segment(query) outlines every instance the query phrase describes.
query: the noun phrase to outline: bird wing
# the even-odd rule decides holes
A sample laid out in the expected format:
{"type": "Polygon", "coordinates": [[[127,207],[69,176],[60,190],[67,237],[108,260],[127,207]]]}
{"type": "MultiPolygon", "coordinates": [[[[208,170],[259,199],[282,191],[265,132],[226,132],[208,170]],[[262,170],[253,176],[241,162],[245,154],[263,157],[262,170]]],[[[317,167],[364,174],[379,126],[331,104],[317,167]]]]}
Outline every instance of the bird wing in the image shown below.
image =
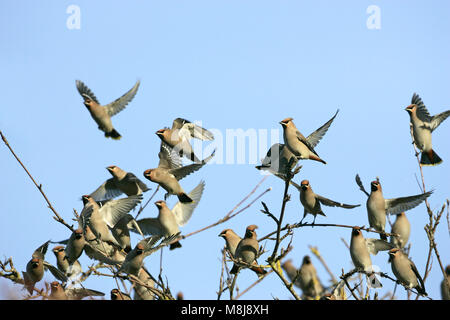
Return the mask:
{"type": "Polygon", "coordinates": [[[85,253],[90,257],[88,258],[94,259],[103,263],[111,265],[117,265],[121,263],[122,262],[113,259],[107,256],[105,251],[104,253],[103,249],[99,251],[98,247],[101,248],[105,248],[106,246],[110,246],[109,244],[105,243],[102,244],[103,241],[96,239],[91,243],[90,241],[86,241],[85,245],[89,247],[91,250],[87,251],[85,249],[85,253]],[[97,243],[94,246],[93,243],[97,243]]]}
{"type": "Polygon", "coordinates": [[[431,120],[432,119],[427,109],[422,100],[419,96],[418,94],[414,93],[412,98],[411,103],[417,105],[417,107],[416,114],[418,118],[424,122],[425,122],[429,123],[431,120]]]}
{"type": "Polygon", "coordinates": [[[356,205],[351,205],[337,202],[332,200],[316,194],[316,196],[320,203],[327,206],[335,207],[339,207],[343,208],[350,209],[360,206],[360,204],[356,205]]]}
{"type": "Polygon", "coordinates": [[[196,163],[185,166],[170,170],[169,173],[173,174],[177,180],[180,180],[192,173],[199,170],[202,167],[209,161],[213,158],[215,154],[215,149],[212,154],[208,157],[200,162],[201,163],[196,163]]]}
{"type": "Polygon", "coordinates": [[[118,188],[114,182],[113,178],[111,178],[107,180],[93,192],[89,195],[97,202],[114,198],[122,194],[123,192],[118,188]]]}
{"type": "Polygon", "coordinates": [[[171,210],[175,217],[176,222],[180,226],[184,226],[188,222],[191,217],[194,210],[198,204],[201,198],[205,186],[205,182],[201,181],[188,195],[193,201],[188,203],[177,202],[173,209],[171,210]]]}
{"type": "MultiPolygon", "coordinates": [[[[156,218],[144,218],[136,221],[143,234],[148,235],[163,235],[163,228],[158,219],[156,218]]],[[[136,233],[137,233],[137,230],[133,228],[133,229],[130,230],[136,233]]]]}
{"type": "Polygon", "coordinates": [[[44,260],[45,255],[47,251],[50,240],[47,241],[36,249],[32,255],[33,258],[37,258],[43,260],[44,260]]]}
{"type": "Polygon", "coordinates": [[[130,211],[136,207],[143,199],[142,195],[135,195],[116,200],[111,200],[106,203],[101,207],[99,211],[103,218],[110,228],[114,227],[116,223],[130,211]]]}
{"type": "Polygon", "coordinates": [[[366,245],[368,249],[371,254],[375,255],[380,251],[384,251],[389,250],[395,247],[395,246],[383,240],[379,239],[370,238],[366,238],[365,241],[366,241],[366,245]]]}
{"type": "Polygon", "coordinates": [[[414,263],[410,260],[409,260],[411,268],[414,273],[419,281],[422,289],[425,294],[425,287],[424,282],[417,268],[414,263]]]}
{"type": "Polygon", "coordinates": [[[359,174],[356,174],[355,180],[361,191],[363,192],[369,197],[370,195],[365,189],[359,176],[359,174]]]}
{"type": "Polygon", "coordinates": [[[105,108],[109,116],[113,116],[122,110],[126,107],[128,103],[132,101],[136,94],[140,84],[140,83],[139,79],[132,88],[126,93],[119,98],[105,106],[105,108]]]}
{"type": "Polygon", "coordinates": [[[185,134],[189,136],[191,138],[196,138],[202,140],[210,140],[208,141],[214,140],[214,134],[209,131],[205,129],[200,126],[193,123],[185,119],[179,118],[178,118],[173,121],[172,128],[172,130],[179,129],[180,131],[180,135],[184,135],[185,134]]]}
{"type": "Polygon", "coordinates": [[[176,169],[181,167],[182,166],[182,162],[181,158],[177,152],[167,144],[165,142],[161,141],[160,151],[158,154],[158,156],[160,160],[158,166],[158,167],[170,170],[171,169],[176,169]]]}
{"type": "Polygon", "coordinates": [[[150,190],[147,185],[134,175],[133,173],[129,172],[125,175],[125,177],[124,179],[128,180],[128,181],[136,183],[143,192],[150,190]]]}
{"type": "Polygon", "coordinates": [[[313,149],[320,141],[326,133],[330,126],[333,121],[337,115],[339,111],[339,109],[338,109],[333,117],[323,125],[308,136],[306,139],[313,149]]]}
{"type": "Polygon", "coordinates": [[[431,122],[431,131],[434,131],[446,118],[450,116],[450,110],[449,110],[438,114],[432,117],[431,122]]]}
{"type": "MultiPolygon", "coordinates": [[[[145,250],[144,251],[144,257],[146,257],[162,248],[162,247],[166,246],[176,239],[180,234],[180,232],[177,233],[164,238],[160,243],[159,245],[155,246],[153,245],[162,237],[160,236],[156,236],[150,237],[150,238],[147,245],[145,250]]],[[[144,240],[142,241],[144,241],[148,239],[148,238],[144,240]]]]}
{"type": "Polygon", "coordinates": [[[61,281],[66,282],[68,281],[68,277],[61,271],[60,270],[49,263],[45,261],[43,261],[43,264],[45,269],[50,271],[55,278],[61,281]]]}
{"type": "Polygon", "coordinates": [[[387,214],[397,214],[411,209],[417,206],[427,198],[427,197],[431,195],[433,191],[430,191],[425,193],[412,196],[404,197],[389,199],[385,199],[385,206],[387,214]]]}
{"type": "Polygon", "coordinates": [[[98,100],[94,94],[82,81],[78,80],[76,80],[76,86],[78,91],[83,98],[87,98],[86,97],[92,100],[98,104],[100,104],[98,101],[98,100]]]}
{"type": "Polygon", "coordinates": [[[69,299],[79,300],[89,296],[104,296],[106,295],[102,292],[90,289],[80,288],[74,288],[70,289],[66,289],[65,292],[68,295],[69,299]]]}

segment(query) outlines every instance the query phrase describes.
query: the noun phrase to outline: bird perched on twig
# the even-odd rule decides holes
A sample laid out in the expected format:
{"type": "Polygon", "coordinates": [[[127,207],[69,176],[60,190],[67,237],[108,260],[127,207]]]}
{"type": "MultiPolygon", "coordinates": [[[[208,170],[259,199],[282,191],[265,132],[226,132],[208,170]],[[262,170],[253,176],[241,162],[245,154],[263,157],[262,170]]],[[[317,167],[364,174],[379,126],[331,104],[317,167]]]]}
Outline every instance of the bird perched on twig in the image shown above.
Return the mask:
{"type": "Polygon", "coordinates": [[[414,263],[398,248],[394,248],[389,251],[391,266],[393,272],[398,281],[404,285],[409,288],[415,288],[419,294],[426,296],[427,295],[422,277],[420,275],[414,263]]]}
{"type": "MultiPolygon", "coordinates": [[[[257,263],[256,259],[259,253],[259,245],[256,234],[255,229],[258,227],[255,225],[249,225],[246,229],[245,235],[236,248],[234,258],[239,261],[242,261],[250,265],[257,263]]],[[[249,267],[260,276],[261,276],[267,273],[267,271],[259,267],[255,266],[249,267]]],[[[230,272],[232,274],[236,274],[240,267],[235,263],[232,268],[230,272]]]]}
{"type": "Polygon", "coordinates": [[[326,162],[320,158],[314,149],[325,134],[339,111],[338,109],[336,113],[332,118],[319,128],[315,131],[305,138],[296,127],[293,121],[293,118],[286,118],[280,122],[283,128],[283,136],[285,144],[289,149],[297,158],[302,160],[307,159],[318,161],[326,164],[326,162]]]}
{"type": "MultiPolygon", "coordinates": [[[[382,188],[378,178],[371,182],[371,192],[370,194],[365,190],[358,173],[355,178],[357,184],[362,192],[364,192],[368,197],[366,204],[369,223],[371,227],[378,231],[385,232],[386,214],[396,214],[407,211],[414,208],[420,204],[434,192],[431,191],[421,194],[411,196],[388,199],[385,199],[382,192],[382,188]]],[[[379,238],[386,240],[387,238],[385,234],[381,233],[379,238]]]]}
{"type": "Polygon", "coordinates": [[[290,182],[300,193],[300,201],[304,208],[304,212],[302,220],[299,222],[301,223],[308,213],[314,215],[313,225],[315,222],[316,216],[318,215],[327,216],[323,212],[321,208],[321,204],[328,206],[335,207],[339,207],[347,209],[351,209],[360,206],[360,204],[356,205],[351,205],[337,202],[314,193],[312,189],[308,180],[302,180],[300,186],[291,180],[290,182]]]}

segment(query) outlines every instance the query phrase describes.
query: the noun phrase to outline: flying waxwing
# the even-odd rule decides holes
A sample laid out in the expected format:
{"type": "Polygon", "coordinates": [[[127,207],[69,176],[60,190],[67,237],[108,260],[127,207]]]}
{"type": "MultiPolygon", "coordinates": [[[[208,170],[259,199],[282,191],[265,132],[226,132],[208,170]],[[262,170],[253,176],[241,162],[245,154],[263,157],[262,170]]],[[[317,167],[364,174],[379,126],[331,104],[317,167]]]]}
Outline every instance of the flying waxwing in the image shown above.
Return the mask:
{"type": "MultiPolygon", "coordinates": [[[[159,211],[157,218],[144,218],[136,221],[144,235],[161,235],[167,237],[180,232],[179,227],[185,225],[191,217],[194,210],[200,201],[205,185],[204,181],[201,181],[188,195],[193,201],[189,203],[183,203],[179,200],[171,210],[168,208],[166,202],[161,200],[154,202],[159,211]]],[[[170,245],[171,250],[182,246],[178,240],[170,245]]]]}
{"type": "Polygon", "coordinates": [[[184,156],[194,162],[200,162],[199,158],[195,155],[189,140],[195,138],[205,141],[206,140],[210,141],[214,140],[213,134],[209,131],[187,120],[180,118],[176,118],[173,122],[171,129],[167,128],[161,129],[156,132],[156,135],[165,143],[171,148],[175,150],[180,156],[184,156]]]}
{"type": "Polygon", "coordinates": [[[115,115],[125,108],[130,101],[134,98],[140,84],[139,79],[136,83],[129,91],[119,98],[112,102],[104,106],[100,105],[100,104],[92,91],[80,80],[76,80],[76,86],[78,91],[84,100],[84,104],[90,113],[91,116],[98,125],[98,129],[104,132],[106,137],[110,137],[114,139],[120,139],[121,135],[115,130],[112,124],[111,117],[115,115]]]}
{"type": "Polygon", "coordinates": [[[410,126],[414,142],[417,147],[422,153],[420,163],[423,166],[432,166],[440,164],[442,160],[434,151],[432,148],[432,132],[446,119],[450,116],[450,110],[445,111],[431,117],[421,98],[414,92],[410,105],[404,109],[410,114],[410,126]]]}
{"type": "Polygon", "coordinates": [[[192,202],[192,200],[184,191],[178,181],[182,179],[188,175],[198,170],[203,166],[214,156],[215,152],[214,152],[206,159],[200,162],[185,166],[181,166],[181,160],[177,154],[171,151],[168,145],[163,142],[161,144],[160,151],[158,155],[160,159],[158,168],[144,170],[143,176],[153,182],[158,184],[168,192],[165,196],[165,201],[169,195],[177,195],[180,202],[187,203],[192,202]]]}

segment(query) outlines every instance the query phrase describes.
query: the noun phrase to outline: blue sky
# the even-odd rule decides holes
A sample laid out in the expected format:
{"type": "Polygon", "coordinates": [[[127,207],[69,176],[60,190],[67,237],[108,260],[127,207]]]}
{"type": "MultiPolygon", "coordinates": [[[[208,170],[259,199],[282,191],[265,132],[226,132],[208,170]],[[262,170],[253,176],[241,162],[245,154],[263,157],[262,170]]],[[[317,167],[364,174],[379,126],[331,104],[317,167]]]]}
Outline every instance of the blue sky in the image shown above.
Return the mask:
{"type": "MultiPolygon", "coordinates": [[[[73,209],[82,210],[80,195],[91,192],[110,176],[105,167],[114,164],[143,178],[142,172],[157,165],[160,139],[153,133],[179,117],[202,122],[203,126],[225,133],[227,129],[281,130],[278,121],[291,116],[303,135],[308,135],[329,119],[339,107],[340,112],[316,150],[328,165],[304,160],[302,170],[295,180],[309,179],[315,192],[335,200],[363,206],[352,210],[325,207],[327,217],[318,217],[316,222],[368,226],[364,195],[353,181],[358,172],[367,188],[376,175],[380,177],[385,197],[390,198],[421,193],[415,178],[420,176],[409,133],[409,116],[403,109],[410,104],[412,93],[418,92],[432,115],[450,109],[450,26],[448,1],[244,1],[73,1],[2,1],[0,25],[2,106],[0,110],[0,128],[63,218],[70,221],[73,209]],[[105,139],[88,113],[75,87],[75,79],[80,79],[92,89],[101,103],[108,103],[123,94],[140,78],[141,84],[136,96],[126,109],[112,119],[123,138],[119,141],[105,139]],[[381,29],[368,29],[366,22],[370,15],[366,11],[371,4],[380,7],[381,29]],[[70,15],[65,12],[71,4],[80,7],[80,29],[67,29],[66,22],[70,15]]],[[[60,240],[68,237],[68,229],[55,222],[41,195],[4,145],[0,150],[3,173],[1,191],[0,258],[13,257],[17,270],[23,270],[34,249],[47,240],[60,240]]],[[[182,241],[183,249],[163,252],[163,271],[174,294],[180,291],[189,299],[215,299],[219,283],[223,240],[217,236],[224,228],[232,228],[242,236],[248,224],[257,224],[260,237],[276,229],[273,221],[259,212],[262,206],[258,203],[228,222],[182,241]]],[[[219,220],[261,180],[261,175],[248,160],[245,164],[210,164],[181,182],[186,191],[193,189],[202,178],[206,181],[206,188],[199,205],[182,232],[189,233],[219,220]]],[[[317,228],[296,229],[289,257],[299,266],[310,245],[317,246],[335,275],[352,268],[350,254],[340,239],[350,240],[350,229],[317,228]]],[[[433,134],[434,149],[444,161],[440,166],[423,169],[428,189],[436,189],[430,199],[431,208],[437,211],[450,196],[450,147],[448,143],[450,124],[448,119],[433,134]]],[[[411,257],[423,275],[429,243],[423,228],[429,219],[423,204],[407,213],[412,225],[411,257]]],[[[273,273],[243,297],[249,299],[290,299],[290,294],[273,273]]],[[[273,188],[263,199],[273,212],[280,212],[283,182],[271,175],[259,189],[273,188]]],[[[449,232],[444,217],[435,235],[444,266],[450,263],[449,232]]],[[[285,223],[299,222],[303,213],[297,190],[291,188],[292,201],[287,204],[285,223]]],[[[439,287],[442,275],[433,256],[433,268],[426,282],[426,288],[431,298],[440,298],[439,287]]],[[[108,293],[115,285],[114,280],[92,277],[84,285],[108,293]]],[[[245,269],[236,281],[241,291],[255,281],[257,276],[245,269]]],[[[373,263],[392,276],[385,252],[373,257],[373,263]]],[[[159,253],[146,259],[146,266],[157,274],[159,270],[159,253]]],[[[322,282],[329,283],[329,278],[317,259],[312,257],[322,282]]],[[[152,203],[143,211],[142,217],[156,217],[156,207],[152,203]]],[[[393,283],[385,282],[380,294],[393,289],[393,283]]],[[[92,263],[86,256],[80,260],[84,268],[92,263]]],[[[55,263],[54,253],[48,252],[47,260],[55,263]]],[[[258,148],[258,160],[268,149],[258,148]]],[[[397,297],[404,298],[406,293],[399,287],[397,297]]],[[[177,199],[171,196],[168,206],[173,206],[177,199]]],[[[154,200],[163,199],[161,190],[154,200]]],[[[273,243],[267,241],[266,248],[272,249],[273,243]]],[[[10,284],[0,279],[0,285],[10,284]]]]}

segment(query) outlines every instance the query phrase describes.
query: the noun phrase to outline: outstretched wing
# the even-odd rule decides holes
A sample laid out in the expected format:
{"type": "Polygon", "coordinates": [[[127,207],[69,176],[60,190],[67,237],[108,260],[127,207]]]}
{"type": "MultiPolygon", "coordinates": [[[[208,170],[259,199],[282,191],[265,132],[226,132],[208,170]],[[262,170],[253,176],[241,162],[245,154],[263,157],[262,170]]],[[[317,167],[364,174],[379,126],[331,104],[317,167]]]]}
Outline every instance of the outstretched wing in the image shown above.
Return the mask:
{"type": "Polygon", "coordinates": [[[356,174],[355,180],[361,191],[365,193],[369,198],[370,195],[369,194],[365,189],[359,176],[359,174],[356,174]]]}
{"type": "Polygon", "coordinates": [[[201,198],[205,186],[205,182],[201,181],[188,195],[193,201],[188,203],[177,202],[172,211],[175,216],[176,221],[179,226],[183,226],[188,222],[191,217],[194,210],[198,204],[201,198]]]}
{"type": "Polygon", "coordinates": [[[92,100],[98,104],[100,104],[98,101],[98,100],[94,94],[82,81],[78,80],[76,80],[76,86],[78,91],[83,98],[84,99],[88,98],[91,100],[92,100]]]}
{"type": "Polygon", "coordinates": [[[132,101],[136,94],[140,84],[140,83],[139,79],[134,86],[126,93],[119,98],[105,106],[105,108],[109,116],[113,116],[122,110],[126,107],[128,103],[132,101]]]}
{"type": "Polygon", "coordinates": [[[177,180],[180,180],[192,173],[199,170],[202,167],[215,156],[215,149],[212,154],[208,157],[200,162],[201,163],[196,163],[185,166],[170,170],[169,172],[174,175],[177,180]]]}
{"type": "Polygon", "coordinates": [[[433,190],[425,193],[412,196],[404,197],[389,199],[385,199],[385,204],[386,210],[388,214],[397,214],[411,209],[417,206],[433,193],[433,190]]]}
{"type": "Polygon", "coordinates": [[[375,255],[380,251],[386,251],[391,249],[395,247],[395,246],[389,243],[384,240],[371,238],[366,238],[365,241],[366,241],[366,245],[368,249],[371,254],[375,255]]]}
{"type": "Polygon", "coordinates": [[[450,116],[450,110],[449,110],[438,114],[432,117],[431,122],[431,131],[433,131],[446,119],[450,116]]]}
{"type": "Polygon", "coordinates": [[[337,202],[327,198],[317,195],[317,198],[321,204],[332,207],[339,207],[343,208],[350,209],[360,206],[360,204],[356,205],[351,205],[337,202]]]}
{"type": "Polygon", "coordinates": [[[180,131],[180,136],[181,134],[182,136],[181,131],[187,131],[188,135],[192,138],[196,138],[202,140],[210,140],[208,141],[214,140],[214,135],[209,131],[205,129],[200,126],[193,123],[185,119],[181,118],[178,118],[173,121],[172,130],[179,129],[180,131]]]}
{"type": "Polygon", "coordinates": [[[115,200],[111,200],[107,202],[100,208],[100,212],[104,220],[110,228],[114,227],[116,223],[130,211],[136,207],[143,199],[142,195],[134,195],[126,198],[119,199],[115,200]]]}
{"type": "MultiPolygon", "coordinates": [[[[144,218],[136,221],[139,227],[144,235],[163,235],[163,228],[158,219],[156,218],[144,218]]],[[[134,228],[130,230],[136,233],[138,233],[138,231],[134,228]]]]}
{"type": "Polygon", "coordinates": [[[143,192],[150,190],[147,185],[134,175],[133,173],[129,172],[125,175],[125,180],[136,183],[143,192]]]}
{"type": "Polygon", "coordinates": [[[339,111],[339,109],[338,109],[333,117],[323,125],[315,131],[309,135],[306,139],[311,147],[314,148],[320,141],[326,133],[330,126],[333,121],[337,115],[339,111]]]}
{"type": "Polygon", "coordinates": [[[432,119],[427,109],[422,100],[419,96],[418,94],[414,93],[411,101],[411,105],[412,104],[418,105],[417,106],[416,114],[418,118],[424,122],[425,122],[429,123],[431,120],[432,119]]]}
{"type": "Polygon", "coordinates": [[[93,192],[89,195],[97,202],[114,198],[122,194],[123,192],[118,188],[114,182],[113,178],[111,178],[107,180],[101,185],[93,192]]]}
{"type": "Polygon", "coordinates": [[[163,141],[161,141],[160,150],[161,151],[157,154],[160,160],[158,166],[160,168],[167,169],[167,170],[180,168],[182,166],[182,162],[181,158],[176,150],[172,148],[167,144],[163,141]]]}

